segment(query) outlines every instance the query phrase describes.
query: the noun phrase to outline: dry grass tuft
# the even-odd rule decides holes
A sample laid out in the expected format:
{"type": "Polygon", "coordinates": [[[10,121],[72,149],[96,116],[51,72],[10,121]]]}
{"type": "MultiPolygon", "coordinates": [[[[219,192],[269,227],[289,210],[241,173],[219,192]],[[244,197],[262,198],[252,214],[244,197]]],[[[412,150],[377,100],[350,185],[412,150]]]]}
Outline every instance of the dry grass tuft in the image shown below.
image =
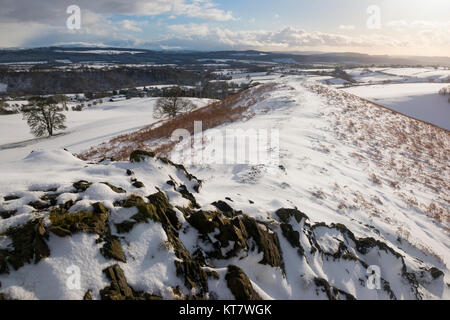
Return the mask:
{"type": "Polygon", "coordinates": [[[106,157],[111,157],[117,160],[127,160],[132,150],[141,149],[154,152],[160,155],[167,156],[177,143],[170,140],[172,133],[178,129],[184,129],[189,131],[192,135],[194,132],[194,121],[202,121],[202,130],[214,128],[227,123],[238,121],[246,117],[250,117],[253,115],[248,112],[250,107],[260,101],[264,98],[264,93],[273,90],[275,84],[268,83],[245,91],[191,112],[179,115],[172,119],[165,121],[160,121],[149,126],[132,133],[119,136],[112,139],[108,142],[104,143],[78,155],[78,157],[84,160],[99,160],[106,157]]]}

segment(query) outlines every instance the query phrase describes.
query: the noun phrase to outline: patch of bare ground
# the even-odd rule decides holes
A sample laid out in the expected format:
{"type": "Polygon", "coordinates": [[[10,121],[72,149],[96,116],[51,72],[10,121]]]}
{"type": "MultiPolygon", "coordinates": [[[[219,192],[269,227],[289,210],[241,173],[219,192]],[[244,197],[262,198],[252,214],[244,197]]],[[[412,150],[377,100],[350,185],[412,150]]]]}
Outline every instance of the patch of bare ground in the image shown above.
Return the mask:
{"type": "MultiPolygon", "coordinates": [[[[330,122],[331,127],[338,140],[344,144],[357,147],[358,151],[348,154],[354,159],[365,164],[370,164],[377,173],[367,169],[368,179],[373,183],[397,193],[406,206],[413,206],[417,210],[430,217],[447,232],[449,231],[450,214],[449,210],[450,180],[450,132],[446,130],[416,119],[409,117],[348,93],[336,90],[327,86],[315,83],[310,83],[306,86],[312,91],[322,96],[324,101],[339,108],[334,108],[325,116],[330,122]],[[405,196],[404,189],[425,192],[434,196],[426,203],[420,203],[412,196],[405,196]]],[[[342,209],[348,206],[344,202],[339,205],[342,209]]]]}
{"type": "Polygon", "coordinates": [[[249,107],[264,99],[264,93],[272,91],[276,85],[272,83],[267,83],[250,89],[245,91],[191,112],[179,115],[167,121],[160,121],[134,132],[116,137],[77,155],[81,159],[86,160],[97,161],[104,158],[113,158],[116,160],[123,160],[128,159],[131,152],[137,149],[152,151],[161,156],[167,156],[177,143],[176,141],[171,141],[170,138],[173,132],[178,129],[184,129],[189,131],[192,135],[194,132],[194,121],[202,121],[202,130],[211,129],[229,123],[252,117],[249,107]]]}

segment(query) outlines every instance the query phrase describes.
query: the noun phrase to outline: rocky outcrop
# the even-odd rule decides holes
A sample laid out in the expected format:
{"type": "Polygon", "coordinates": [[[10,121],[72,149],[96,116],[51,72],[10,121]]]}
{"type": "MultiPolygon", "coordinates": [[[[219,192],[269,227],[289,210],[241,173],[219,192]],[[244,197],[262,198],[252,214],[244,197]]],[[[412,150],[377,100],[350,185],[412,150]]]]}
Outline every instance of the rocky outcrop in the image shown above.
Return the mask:
{"type": "MultiPolygon", "coordinates": [[[[116,264],[105,269],[103,271],[110,283],[111,284],[100,291],[100,296],[102,300],[158,300],[162,299],[158,296],[146,293],[138,292],[134,290],[128,284],[123,271],[120,266],[116,264]]],[[[88,291],[85,295],[85,300],[89,300],[88,299],[93,296],[88,291]]]]}
{"type": "Polygon", "coordinates": [[[316,278],[315,277],[314,282],[318,288],[318,290],[322,290],[326,295],[329,300],[356,300],[356,298],[352,295],[342,290],[336,288],[330,285],[327,280],[326,280],[322,278],[316,278]]]}
{"type": "Polygon", "coordinates": [[[228,287],[237,300],[262,300],[258,293],[254,289],[247,275],[238,267],[234,265],[229,265],[227,273],[225,277],[228,287]]]}
{"type": "Polygon", "coordinates": [[[148,157],[153,158],[155,157],[155,153],[153,152],[149,152],[142,150],[134,150],[130,155],[130,162],[134,162],[137,163],[143,161],[148,157]]]}
{"type": "Polygon", "coordinates": [[[277,234],[267,228],[267,226],[244,214],[240,214],[232,219],[223,216],[218,212],[184,210],[188,216],[187,221],[203,235],[207,240],[213,244],[215,250],[206,254],[210,257],[217,259],[227,259],[236,255],[242,250],[247,251],[255,249],[259,253],[263,252],[262,264],[267,264],[273,267],[278,267],[284,269],[281,249],[277,234]],[[234,243],[233,248],[224,254],[222,249],[226,248],[230,245],[230,241],[234,243]],[[217,234],[213,236],[208,236],[215,231],[218,230],[217,234]],[[252,243],[257,244],[254,248],[252,243]]]}
{"type": "MultiPolygon", "coordinates": [[[[103,272],[110,283],[98,293],[88,289],[83,298],[87,300],[99,297],[109,300],[144,299],[160,299],[153,293],[135,291],[128,283],[121,267],[135,260],[130,244],[130,234],[137,224],[157,225],[156,230],[165,233],[162,250],[170,251],[170,263],[174,264],[178,283],[172,288],[175,296],[184,299],[212,299],[216,297],[210,287],[212,282],[225,282],[237,300],[256,300],[261,298],[247,275],[239,267],[230,264],[230,260],[247,262],[257,255],[260,264],[267,265],[261,269],[274,268],[275,272],[286,278],[284,254],[288,253],[289,259],[296,258],[294,248],[303,262],[314,270],[300,281],[305,288],[319,297],[332,300],[345,299],[349,300],[359,296],[354,291],[346,292],[333,277],[314,271],[319,266],[333,268],[344,266],[356,287],[364,289],[366,272],[372,257],[386,257],[391,261],[395,261],[396,273],[389,278],[381,278],[382,297],[393,299],[400,298],[405,291],[398,293],[398,283],[392,285],[393,277],[406,286],[408,298],[413,292],[413,298],[422,299],[421,288],[437,283],[444,285],[444,273],[436,267],[425,264],[418,270],[411,268],[410,262],[402,256],[402,252],[381,237],[358,237],[343,224],[312,223],[306,214],[294,208],[282,208],[274,212],[273,219],[258,220],[232,207],[233,201],[228,197],[213,202],[212,210],[202,210],[195,197],[202,182],[188,173],[184,167],[145,151],[136,151],[130,156],[131,162],[156,161],[157,167],[168,165],[185,174],[187,180],[182,181],[169,177],[164,176],[162,190],[171,189],[167,194],[156,187],[157,192],[144,196],[144,186],[139,186],[133,170],[126,170],[132,182],[123,188],[102,182],[118,194],[113,210],[109,210],[108,201],[92,203],[92,207],[81,211],[71,210],[78,200],[70,200],[62,204],[58,202],[60,193],[54,190],[38,194],[39,201],[33,200],[33,215],[38,216],[21,225],[6,229],[3,235],[8,238],[0,249],[0,274],[12,273],[26,264],[38,263],[51,255],[48,243],[50,233],[54,234],[51,239],[57,241],[61,237],[68,237],[81,232],[93,235],[98,245],[99,253],[111,263],[122,263],[109,266],[103,272]],[[168,198],[174,191],[189,201],[189,205],[174,207],[168,198]],[[189,246],[183,243],[185,233],[190,240],[189,246]],[[218,266],[228,268],[224,276],[218,266]],[[192,235],[199,235],[195,240],[192,235]]],[[[74,183],[71,192],[83,193],[91,186],[91,182],[81,180],[74,183]]],[[[16,210],[8,214],[6,205],[0,212],[1,219],[15,219],[16,210]]],[[[7,202],[16,200],[13,193],[7,202]]],[[[73,199],[83,199],[83,195],[73,199]]]]}
{"type": "Polygon", "coordinates": [[[48,239],[48,234],[42,219],[38,219],[27,222],[25,225],[7,230],[6,234],[12,241],[13,251],[2,250],[4,254],[0,253],[0,268],[5,272],[9,271],[5,262],[5,255],[6,257],[6,261],[16,270],[23,266],[26,263],[36,263],[50,255],[50,250],[46,242],[48,239]]]}

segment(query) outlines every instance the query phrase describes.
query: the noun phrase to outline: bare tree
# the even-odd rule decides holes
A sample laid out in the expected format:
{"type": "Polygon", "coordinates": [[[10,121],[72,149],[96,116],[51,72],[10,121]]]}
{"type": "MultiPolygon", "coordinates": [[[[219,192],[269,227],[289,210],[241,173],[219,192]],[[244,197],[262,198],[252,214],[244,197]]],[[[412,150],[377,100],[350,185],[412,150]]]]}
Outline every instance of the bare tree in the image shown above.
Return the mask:
{"type": "Polygon", "coordinates": [[[65,123],[66,117],[58,107],[56,102],[53,98],[34,97],[30,98],[30,104],[22,109],[23,119],[26,120],[33,134],[38,137],[44,136],[47,132],[49,136],[53,136],[55,131],[66,129],[65,123]]]}
{"type": "Polygon", "coordinates": [[[168,118],[172,118],[180,114],[191,111],[196,107],[190,101],[186,99],[181,97],[182,93],[180,87],[175,87],[168,91],[165,96],[158,99],[154,109],[154,117],[157,119],[168,118]]]}

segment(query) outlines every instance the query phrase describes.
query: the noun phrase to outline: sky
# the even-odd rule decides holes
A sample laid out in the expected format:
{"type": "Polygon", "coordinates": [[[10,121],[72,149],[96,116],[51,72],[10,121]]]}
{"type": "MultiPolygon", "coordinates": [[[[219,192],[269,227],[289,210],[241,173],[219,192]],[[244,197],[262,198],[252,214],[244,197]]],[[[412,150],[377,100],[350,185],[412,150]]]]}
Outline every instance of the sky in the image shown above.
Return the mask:
{"type": "Polygon", "coordinates": [[[141,48],[160,50],[238,50],[356,52],[372,54],[438,56],[450,56],[450,0],[251,0],[76,0],[0,0],[0,47],[35,47],[76,44],[141,48]]]}

